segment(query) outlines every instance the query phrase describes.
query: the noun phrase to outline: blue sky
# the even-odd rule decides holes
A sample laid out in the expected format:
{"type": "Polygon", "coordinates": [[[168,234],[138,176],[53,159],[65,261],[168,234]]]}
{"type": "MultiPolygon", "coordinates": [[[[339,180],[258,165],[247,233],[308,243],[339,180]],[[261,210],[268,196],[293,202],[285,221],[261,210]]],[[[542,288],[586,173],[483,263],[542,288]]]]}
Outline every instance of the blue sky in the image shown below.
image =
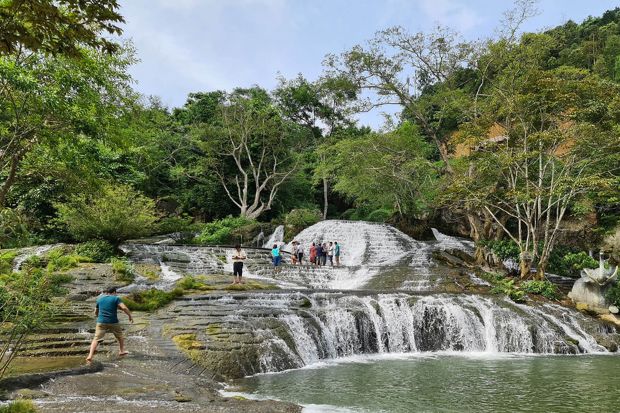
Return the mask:
{"type": "MultiPolygon", "coordinates": [[[[275,86],[278,73],[290,79],[300,73],[312,80],[319,76],[322,70],[321,62],[326,54],[341,52],[372,37],[377,30],[400,24],[413,32],[428,30],[439,24],[453,27],[470,40],[490,36],[497,28],[504,11],[512,7],[512,1],[506,0],[121,0],[121,12],[126,20],[123,37],[132,39],[141,61],[131,69],[138,90],[145,95],[158,95],[167,106],[181,106],[190,92],[216,90],[256,84],[269,89],[275,86]]],[[[537,7],[540,13],[525,24],[524,30],[535,31],[560,24],[570,19],[578,22],[590,15],[596,16],[619,5],[618,0],[540,0],[537,7]]],[[[382,121],[379,114],[365,115],[361,122],[377,126],[382,121]]]]}

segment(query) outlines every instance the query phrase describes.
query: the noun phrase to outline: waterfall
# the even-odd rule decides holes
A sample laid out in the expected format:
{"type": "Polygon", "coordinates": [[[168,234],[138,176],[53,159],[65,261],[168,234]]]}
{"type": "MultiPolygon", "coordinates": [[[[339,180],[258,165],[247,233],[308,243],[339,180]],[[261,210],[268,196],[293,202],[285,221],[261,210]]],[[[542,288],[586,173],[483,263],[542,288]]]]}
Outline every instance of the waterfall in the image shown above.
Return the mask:
{"type": "Polygon", "coordinates": [[[14,259],[13,266],[13,271],[18,272],[21,268],[22,264],[31,257],[36,256],[41,256],[52,249],[64,245],[62,244],[52,244],[48,245],[44,245],[35,247],[29,247],[21,249],[19,255],[14,259]]]}
{"type": "Polygon", "coordinates": [[[320,361],[352,356],[388,353],[453,352],[462,353],[516,353],[569,354],[606,352],[605,348],[597,344],[594,333],[617,341],[617,335],[596,328],[596,322],[587,319],[574,310],[550,304],[528,306],[514,303],[506,299],[491,296],[442,294],[422,295],[396,293],[358,296],[335,293],[317,293],[305,294],[300,293],[263,293],[247,295],[228,296],[224,299],[205,297],[203,305],[193,301],[187,312],[181,303],[177,309],[181,326],[184,318],[194,320],[201,317],[201,311],[212,314],[235,314],[233,321],[222,321],[229,334],[251,334],[260,355],[265,350],[253,372],[270,372],[306,366],[320,361]]]}
{"type": "Polygon", "coordinates": [[[271,249],[275,243],[279,243],[283,242],[284,236],[284,227],[283,225],[279,225],[274,231],[263,245],[263,248],[267,248],[271,249]]]}

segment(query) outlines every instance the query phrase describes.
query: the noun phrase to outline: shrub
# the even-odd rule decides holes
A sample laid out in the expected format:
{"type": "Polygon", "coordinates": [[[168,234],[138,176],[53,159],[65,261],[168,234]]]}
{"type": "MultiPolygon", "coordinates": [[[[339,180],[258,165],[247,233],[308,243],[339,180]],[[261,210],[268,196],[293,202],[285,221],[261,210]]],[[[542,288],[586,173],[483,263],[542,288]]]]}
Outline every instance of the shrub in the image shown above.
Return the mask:
{"type": "Polygon", "coordinates": [[[387,209],[378,209],[373,211],[368,215],[366,220],[373,222],[386,222],[392,215],[392,211],[387,209]]]}
{"type": "Polygon", "coordinates": [[[581,271],[585,268],[598,268],[598,261],[589,256],[586,252],[581,251],[576,253],[568,253],[561,258],[559,268],[556,269],[559,275],[570,276],[579,276],[581,271]]]}
{"type": "Polygon", "coordinates": [[[491,291],[492,293],[497,294],[504,294],[509,297],[512,301],[519,302],[525,301],[525,292],[515,285],[515,280],[511,278],[495,278],[495,283],[491,291]]]}
{"type": "Polygon", "coordinates": [[[34,236],[30,231],[30,224],[26,215],[18,210],[9,208],[0,208],[0,245],[5,248],[21,247],[31,245],[35,241],[34,236]]]}
{"type": "Polygon", "coordinates": [[[152,289],[132,294],[128,297],[123,298],[122,300],[129,309],[133,311],[153,311],[167,305],[175,299],[183,295],[184,291],[180,288],[176,288],[169,292],[156,289],[152,289]]]}
{"type": "Polygon", "coordinates": [[[6,250],[0,252],[0,274],[10,274],[13,269],[13,261],[19,253],[15,250],[6,250]]]}
{"type": "Polygon", "coordinates": [[[247,225],[254,224],[256,222],[244,217],[234,217],[230,216],[219,220],[214,221],[205,225],[201,234],[196,237],[196,241],[203,244],[224,244],[231,241],[233,231],[247,225]]]}
{"type": "Polygon", "coordinates": [[[130,283],[134,281],[135,277],[134,273],[133,268],[129,262],[124,259],[116,258],[112,258],[110,261],[115,278],[116,281],[130,283]]]}
{"type": "Polygon", "coordinates": [[[296,228],[304,228],[315,224],[321,220],[321,212],[317,209],[313,209],[300,208],[291,210],[285,217],[285,225],[296,228]]]}
{"type": "Polygon", "coordinates": [[[554,284],[549,281],[545,280],[541,281],[533,280],[522,282],[521,287],[524,291],[528,293],[537,294],[549,299],[554,300],[559,298],[559,292],[557,288],[554,284]]]}
{"type": "Polygon", "coordinates": [[[103,240],[92,240],[77,245],[75,249],[75,253],[80,256],[87,257],[93,262],[100,263],[104,263],[109,261],[114,254],[114,246],[107,241],[103,240]]]}
{"type": "Polygon", "coordinates": [[[57,248],[47,253],[43,260],[39,262],[46,261],[47,263],[47,269],[49,272],[64,271],[75,267],[81,262],[86,262],[90,260],[88,257],[83,257],[78,255],[70,254],[66,249],[61,247],[62,248],[57,248]]]}
{"type": "Polygon", "coordinates": [[[156,220],[154,202],[129,186],[123,185],[106,185],[99,193],[89,196],[81,195],[73,197],[66,203],[56,205],[59,216],[58,220],[66,225],[70,233],[75,239],[85,241],[91,239],[104,239],[116,245],[125,240],[150,234],[156,220]]]}
{"type": "Polygon", "coordinates": [[[520,253],[519,248],[515,242],[511,240],[484,240],[479,243],[490,250],[496,255],[503,260],[510,259],[518,260],[520,253]]]}
{"type": "Polygon", "coordinates": [[[193,218],[185,214],[181,216],[172,216],[163,218],[155,224],[155,233],[160,234],[166,234],[182,232],[192,232],[198,230],[199,225],[193,223],[193,218]]]}
{"type": "Polygon", "coordinates": [[[28,400],[16,400],[18,401],[13,401],[8,404],[4,406],[0,406],[0,413],[37,413],[38,411],[32,401],[28,400]]]}
{"type": "Polygon", "coordinates": [[[608,302],[615,306],[620,307],[620,282],[616,282],[613,286],[608,289],[606,293],[606,298],[608,302]]]}

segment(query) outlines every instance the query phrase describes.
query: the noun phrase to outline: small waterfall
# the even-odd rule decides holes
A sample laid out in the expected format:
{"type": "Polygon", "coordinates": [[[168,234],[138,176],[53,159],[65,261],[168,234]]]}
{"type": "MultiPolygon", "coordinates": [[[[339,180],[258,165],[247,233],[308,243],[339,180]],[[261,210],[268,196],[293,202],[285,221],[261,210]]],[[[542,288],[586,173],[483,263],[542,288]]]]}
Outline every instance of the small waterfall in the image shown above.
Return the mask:
{"type": "Polygon", "coordinates": [[[275,243],[279,243],[283,242],[284,238],[284,227],[283,225],[279,225],[274,231],[263,245],[264,248],[268,248],[271,249],[275,243]]]}
{"type": "Polygon", "coordinates": [[[431,228],[433,235],[438,242],[436,246],[441,249],[453,249],[467,251],[471,251],[476,246],[473,242],[465,239],[449,236],[442,233],[435,228],[431,228]]]}
{"type": "Polygon", "coordinates": [[[49,244],[51,245],[46,245],[34,247],[30,247],[24,248],[20,250],[20,254],[14,259],[13,266],[13,271],[18,272],[21,268],[22,264],[28,259],[34,256],[41,256],[54,248],[62,246],[64,244],[49,244]]]}

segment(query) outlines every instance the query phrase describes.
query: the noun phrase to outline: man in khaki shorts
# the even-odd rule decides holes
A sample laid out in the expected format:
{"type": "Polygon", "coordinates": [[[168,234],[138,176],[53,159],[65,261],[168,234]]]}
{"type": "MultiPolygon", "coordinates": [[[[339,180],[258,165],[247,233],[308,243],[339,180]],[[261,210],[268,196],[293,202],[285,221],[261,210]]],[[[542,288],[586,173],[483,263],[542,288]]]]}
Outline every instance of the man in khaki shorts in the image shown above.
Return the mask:
{"type": "Polygon", "coordinates": [[[98,346],[108,332],[112,333],[115,337],[119,344],[119,356],[124,356],[129,353],[125,350],[123,333],[118,321],[117,310],[120,309],[127,314],[129,321],[133,323],[133,319],[129,310],[116,294],[117,288],[112,286],[104,294],[97,298],[95,313],[97,320],[95,335],[90,347],[90,352],[86,360],[89,364],[91,362],[98,346]]]}

